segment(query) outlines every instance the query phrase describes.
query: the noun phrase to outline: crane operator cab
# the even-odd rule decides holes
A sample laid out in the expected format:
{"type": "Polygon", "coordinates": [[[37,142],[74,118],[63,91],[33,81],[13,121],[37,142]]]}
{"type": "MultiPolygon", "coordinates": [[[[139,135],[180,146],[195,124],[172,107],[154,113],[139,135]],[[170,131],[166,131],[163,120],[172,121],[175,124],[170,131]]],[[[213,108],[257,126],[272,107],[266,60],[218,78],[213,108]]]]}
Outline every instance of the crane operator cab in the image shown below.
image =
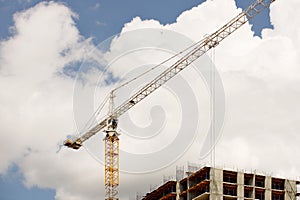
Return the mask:
{"type": "Polygon", "coordinates": [[[107,122],[107,130],[105,131],[107,134],[107,136],[113,136],[113,135],[117,136],[119,135],[116,131],[118,123],[118,120],[114,118],[109,118],[107,122]]]}
{"type": "Polygon", "coordinates": [[[118,120],[113,118],[110,118],[109,120],[108,118],[107,125],[108,130],[116,130],[118,122],[118,120]]]}
{"type": "Polygon", "coordinates": [[[109,120],[108,118],[107,125],[107,130],[104,132],[108,133],[106,135],[106,137],[113,136],[117,136],[119,135],[116,131],[118,123],[118,120],[114,118],[110,118],[109,120]]]}

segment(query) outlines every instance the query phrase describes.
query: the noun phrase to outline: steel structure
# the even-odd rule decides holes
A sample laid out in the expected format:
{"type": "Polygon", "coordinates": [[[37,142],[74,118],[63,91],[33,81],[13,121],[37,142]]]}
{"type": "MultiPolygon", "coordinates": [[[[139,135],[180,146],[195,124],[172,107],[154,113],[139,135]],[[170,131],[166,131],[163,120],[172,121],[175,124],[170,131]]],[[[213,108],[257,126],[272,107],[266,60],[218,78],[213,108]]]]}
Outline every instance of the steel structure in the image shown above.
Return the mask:
{"type": "Polygon", "coordinates": [[[84,134],[72,140],[68,138],[63,145],[73,149],[79,149],[82,145],[82,143],[100,131],[105,129],[106,135],[104,140],[105,142],[105,176],[106,200],[118,200],[119,172],[119,142],[118,133],[116,132],[117,124],[117,119],[123,114],[152,93],[157,89],[184,69],[212,48],[214,48],[227,37],[238,29],[244,24],[270,5],[270,4],[276,0],[256,0],[256,1],[217,31],[198,42],[196,46],[180,59],[149,83],[142,88],[119,106],[115,108],[113,104],[114,90],[111,92],[110,103],[110,111],[106,118],[104,119],[84,134]]]}

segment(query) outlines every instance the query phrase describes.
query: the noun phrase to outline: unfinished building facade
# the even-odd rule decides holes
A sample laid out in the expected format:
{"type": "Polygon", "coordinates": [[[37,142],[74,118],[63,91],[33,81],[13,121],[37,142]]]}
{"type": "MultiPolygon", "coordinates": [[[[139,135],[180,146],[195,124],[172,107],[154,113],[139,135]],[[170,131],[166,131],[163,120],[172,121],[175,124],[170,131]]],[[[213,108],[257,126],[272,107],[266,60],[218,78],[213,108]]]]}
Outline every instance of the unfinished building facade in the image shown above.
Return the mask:
{"type": "Polygon", "coordinates": [[[298,195],[297,190],[297,186],[300,182],[293,180],[272,177],[254,173],[249,173],[237,171],[227,170],[209,167],[206,166],[195,172],[180,180],[175,181],[173,180],[167,182],[151,192],[146,194],[143,198],[143,200],[236,200],[296,200],[298,195]]]}

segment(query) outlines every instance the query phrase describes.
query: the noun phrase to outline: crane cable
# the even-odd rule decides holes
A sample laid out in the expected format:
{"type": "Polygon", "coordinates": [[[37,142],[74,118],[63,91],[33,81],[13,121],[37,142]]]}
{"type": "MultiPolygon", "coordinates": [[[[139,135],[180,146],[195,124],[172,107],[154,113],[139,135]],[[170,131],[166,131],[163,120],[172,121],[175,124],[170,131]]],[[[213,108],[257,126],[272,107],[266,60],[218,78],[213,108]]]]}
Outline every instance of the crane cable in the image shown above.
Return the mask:
{"type": "Polygon", "coordinates": [[[78,133],[78,135],[81,135],[83,131],[91,128],[94,124],[90,122],[92,122],[92,120],[93,120],[99,115],[102,110],[104,106],[107,102],[109,98],[109,94],[111,93],[108,93],[104,99],[96,110],[91,116],[87,122],[84,126],[78,133]]]}
{"type": "Polygon", "coordinates": [[[123,87],[140,78],[152,71],[156,69],[176,57],[186,52],[192,48],[196,46],[205,40],[205,38],[201,40],[184,49],[184,50],[179,52],[175,54],[169,58],[151,68],[137,76],[128,81],[117,87],[107,94],[107,95],[103,101],[87,122],[83,128],[79,131],[77,135],[81,135],[83,131],[88,129],[92,127],[93,124],[91,123],[95,116],[99,115],[102,110],[104,106],[107,102],[112,91],[113,92],[114,92],[123,87]]]}
{"type": "Polygon", "coordinates": [[[215,61],[215,48],[213,48],[211,52],[211,65],[210,69],[211,71],[210,75],[211,87],[210,91],[211,99],[210,107],[211,125],[211,164],[214,168],[215,166],[215,148],[216,144],[215,131],[215,109],[215,105],[216,101],[215,96],[215,89],[216,73],[216,69],[214,65],[215,61]]]}
{"type": "Polygon", "coordinates": [[[90,118],[82,129],[80,130],[78,136],[79,134],[80,136],[83,131],[84,130],[91,128],[93,124],[88,125],[92,120],[94,116],[95,116],[99,115],[109,98],[109,95],[113,92],[114,92],[123,87],[140,78],[152,71],[156,69],[174,58],[186,52],[192,48],[196,46],[205,40],[205,38],[193,44],[181,51],[175,54],[169,58],[151,68],[137,76],[128,81],[117,87],[107,94],[107,95],[104,100],[90,118]]]}
{"type": "Polygon", "coordinates": [[[203,42],[204,39],[201,40],[188,47],[182,51],[179,52],[175,54],[169,58],[158,64],[144,72],[128,81],[119,86],[112,90],[112,92],[114,92],[119,89],[123,87],[140,78],[150,72],[156,69],[169,61],[178,56],[184,53],[190,49],[196,46],[202,42],[203,42]]]}
{"type": "MultiPolygon", "coordinates": [[[[79,132],[78,130],[76,134],[73,134],[77,136],[81,136],[83,131],[91,128],[93,124],[91,123],[94,118],[95,117],[100,113],[104,106],[107,102],[109,98],[109,94],[108,94],[96,110],[84,126],[84,128],[83,126],[79,132]]],[[[58,144],[58,148],[56,152],[57,153],[59,153],[61,149],[64,145],[62,144],[58,144]]]]}

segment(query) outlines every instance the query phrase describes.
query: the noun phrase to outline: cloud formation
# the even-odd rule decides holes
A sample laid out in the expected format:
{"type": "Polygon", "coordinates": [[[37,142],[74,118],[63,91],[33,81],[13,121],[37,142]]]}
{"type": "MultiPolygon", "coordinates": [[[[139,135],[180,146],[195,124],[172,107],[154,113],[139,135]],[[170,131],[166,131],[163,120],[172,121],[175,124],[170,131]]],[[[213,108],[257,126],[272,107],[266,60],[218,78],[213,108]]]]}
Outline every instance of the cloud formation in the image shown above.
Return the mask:
{"type": "MultiPolygon", "coordinates": [[[[76,128],[73,122],[73,110],[72,103],[74,79],[63,72],[66,67],[84,59],[85,53],[95,47],[91,43],[91,39],[86,39],[81,36],[74,21],[78,16],[69,8],[62,4],[51,2],[42,2],[27,10],[15,14],[12,30],[12,36],[0,42],[0,83],[1,90],[0,94],[1,136],[1,156],[0,173],[4,174],[13,163],[18,166],[25,179],[25,184],[29,187],[34,186],[56,189],[56,199],[92,199],[88,196],[82,196],[71,193],[76,187],[79,191],[80,186],[73,186],[78,182],[73,180],[75,175],[80,171],[84,171],[83,166],[70,159],[74,154],[56,154],[57,144],[68,134],[75,132],[76,128]],[[73,198],[72,195],[78,196],[73,198]]],[[[83,155],[83,159],[91,159],[88,157],[83,155]]],[[[80,159],[80,152],[75,156],[80,159]]],[[[83,179],[89,177],[84,175],[83,179]]],[[[79,192],[86,194],[90,192],[79,192]]]]}

